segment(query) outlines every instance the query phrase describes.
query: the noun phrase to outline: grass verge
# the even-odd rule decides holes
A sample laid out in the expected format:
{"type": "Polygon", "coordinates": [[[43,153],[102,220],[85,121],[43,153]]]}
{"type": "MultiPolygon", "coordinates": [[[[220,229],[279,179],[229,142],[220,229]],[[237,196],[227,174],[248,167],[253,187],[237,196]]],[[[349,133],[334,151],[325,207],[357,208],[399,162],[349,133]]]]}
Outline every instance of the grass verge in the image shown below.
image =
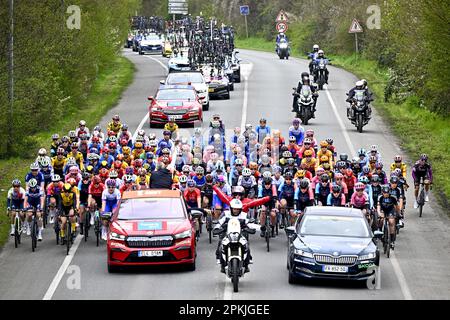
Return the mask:
{"type": "MultiPolygon", "coordinates": [[[[39,146],[49,148],[51,141],[51,134],[56,133],[67,136],[67,132],[74,129],[78,124],[79,120],[84,119],[90,128],[97,124],[107,111],[116,105],[122,93],[132,83],[134,72],[134,66],[131,61],[119,55],[112,63],[101,71],[83,107],[68,114],[50,130],[38,134],[32,138],[37,141],[39,146]]],[[[10,224],[6,215],[6,199],[11,181],[15,178],[19,178],[24,184],[24,178],[28,170],[33,158],[10,158],[12,159],[0,160],[0,193],[1,197],[0,206],[0,247],[2,247],[8,238],[10,224]]]]}
{"type": "MultiPolygon", "coordinates": [[[[450,117],[444,118],[421,107],[419,99],[413,96],[409,98],[404,102],[399,104],[384,101],[384,93],[389,74],[387,69],[380,68],[376,61],[368,60],[363,57],[354,55],[350,56],[337,56],[329,56],[333,61],[333,65],[344,69],[368,80],[370,87],[375,96],[374,106],[391,127],[394,133],[399,139],[401,148],[406,152],[410,159],[415,160],[423,153],[428,154],[433,167],[434,192],[443,206],[448,208],[450,196],[450,177],[448,173],[450,162],[450,117]]],[[[246,39],[236,39],[236,48],[274,52],[274,43],[260,38],[250,38],[246,39]]],[[[292,55],[298,58],[306,58],[293,48],[292,55]]],[[[409,167],[408,175],[412,171],[409,167]]]]}

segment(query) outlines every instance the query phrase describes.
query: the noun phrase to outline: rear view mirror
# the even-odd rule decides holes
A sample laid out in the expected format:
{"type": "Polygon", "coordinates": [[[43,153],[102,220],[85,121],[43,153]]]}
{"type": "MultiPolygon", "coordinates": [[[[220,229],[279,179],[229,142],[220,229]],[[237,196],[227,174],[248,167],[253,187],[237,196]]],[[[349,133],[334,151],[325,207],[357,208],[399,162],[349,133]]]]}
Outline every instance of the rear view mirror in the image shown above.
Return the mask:
{"type": "Polygon", "coordinates": [[[294,226],[290,226],[290,227],[285,228],[287,236],[290,238],[295,237],[296,233],[295,228],[294,226]]]}
{"type": "Polygon", "coordinates": [[[165,85],[166,81],[164,80],[160,80],[160,84],[165,85]]]}
{"type": "Polygon", "coordinates": [[[149,96],[148,99],[149,101],[153,101],[154,99],[154,97],[153,96],[149,96]]]}
{"type": "Polygon", "coordinates": [[[235,51],[235,53],[239,53],[239,51],[235,51]]]}

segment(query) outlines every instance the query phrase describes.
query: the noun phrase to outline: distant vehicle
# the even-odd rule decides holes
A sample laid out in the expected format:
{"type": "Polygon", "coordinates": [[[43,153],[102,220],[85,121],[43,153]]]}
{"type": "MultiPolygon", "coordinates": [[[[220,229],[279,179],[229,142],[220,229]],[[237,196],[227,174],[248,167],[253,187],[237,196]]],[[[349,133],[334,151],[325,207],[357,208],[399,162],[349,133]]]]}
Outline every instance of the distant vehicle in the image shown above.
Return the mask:
{"type": "Polygon", "coordinates": [[[128,191],[124,192],[118,211],[112,216],[107,242],[107,263],[109,272],[115,272],[119,268],[127,266],[158,265],[186,265],[189,270],[195,270],[196,264],[196,250],[195,231],[193,220],[199,214],[195,211],[190,212],[186,207],[181,194],[178,190],[143,190],[141,191],[128,191]]]}
{"type": "Polygon", "coordinates": [[[192,69],[191,68],[187,54],[182,56],[179,53],[178,55],[174,55],[169,59],[168,64],[169,73],[176,71],[189,71],[192,69]]]}
{"type": "Polygon", "coordinates": [[[158,53],[162,54],[163,48],[162,43],[163,45],[163,40],[159,36],[155,34],[152,34],[145,37],[140,41],[139,48],[139,53],[140,55],[144,55],[146,53],[158,53]]]}
{"type": "Polygon", "coordinates": [[[202,104],[194,87],[190,85],[161,85],[155,97],[151,96],[148,99],[151,103],[149,107],[149,123],[151,128],[157,125],[162,125],[168,122],[170,116],[177,124],[190,124],[194,125],[197,121],[203,121],[202,104]]]}
{"type": "Polygon", "coordinates": [[[192,85],[195,89],[203,106],[203,110],[205,111],[209,110],[209,98],[208,87],[203,76],[201,72],[197,71],[185,71],[181,72],[174,72],[169,74],[166,79],[161,81],[161,84],[166,85],[192,85]]]}
{"type": "Polygon", "coordinates": [[[230,91],[234,91],[234,71],[232,67],[231,59],[227,56],[225,59],[225,61],[223,67],[224,73],[228,79],[229,81],[229,87],[230,91]]]}
{"type": "Polygon", "coordinates": [[[379,252],[375,239],[382,236],[382,232],[376,231],[374,236],[365,216],[360,209],[329,207],[308,207],[303,214],[297,221],[295,225],[286,229],[289,241],[287,261],[287,267],[289,271],[289,283],[295,283],[300,278],[344,279],[353,280],[366,280],[375,274],[374,268],[379,266],[379,252]]]}
{"type": "Polygon", "coordinates": [[[230,87],[228,78],[224,75],[222,74],[216,75],[212,75],[207,71],[203,73],[205,80],[208,85],[208,90],[210,99],[211,98],[220,98],[222,97],[226,99],[230,99],[230,87]]]}
{"type": "Polygon", "coordinates": [[[125,48],[131,48],[133,46],[133,42],[134,42],[135,35],[131,33],[130,32],[125,43],[125,48]]]}
{"type": "Polygon", "coordinates": [[[240,83],[241,81],[241,68],[240,64],[241,60],[237,57],[237,54],[240,52],[238,51],[234,51],[231,59],[232,67],[234,74],[234,82],[236,83],[240,83]]]}
{"type": "Polygon", "coordinates": [[[279,44],[277,44],[277,53],[279,57],[279,59],[289,59],[290,54],[289,43],[285,40],[287,39],[281,39],[279,44]]]}

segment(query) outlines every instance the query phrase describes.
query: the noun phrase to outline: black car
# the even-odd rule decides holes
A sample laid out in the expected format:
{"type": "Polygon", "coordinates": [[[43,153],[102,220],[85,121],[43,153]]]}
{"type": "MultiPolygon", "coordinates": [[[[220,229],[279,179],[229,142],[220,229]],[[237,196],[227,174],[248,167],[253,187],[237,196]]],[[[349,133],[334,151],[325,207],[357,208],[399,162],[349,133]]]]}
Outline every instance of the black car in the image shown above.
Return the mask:
{"type": "Polygon", "coordinates": [[[308,207],[303,214],[297,221],[295,225],[286,229],[289,244],[288,248],[287,265],[289,272],[289,283],[295,283],[300,278],[342,279],[357,280],[366,280],[375,274],[375,270],[379,265],[379,252],[376,242],[376,238],[380,238],[382,233],[378,231],[373,234],[361,210],[350,208],[326,207],[308,207]]]}

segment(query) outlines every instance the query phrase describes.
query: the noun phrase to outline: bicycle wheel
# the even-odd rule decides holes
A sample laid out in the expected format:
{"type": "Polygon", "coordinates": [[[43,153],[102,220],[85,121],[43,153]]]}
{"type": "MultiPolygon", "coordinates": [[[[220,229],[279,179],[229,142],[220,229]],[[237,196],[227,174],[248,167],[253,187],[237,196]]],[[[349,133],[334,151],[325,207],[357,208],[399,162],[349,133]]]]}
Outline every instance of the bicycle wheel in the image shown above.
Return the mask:
{"type": "Polygon", "coordinates": [[[385,254],[387,253],[388,237],[388,233],[389,233],[387,229],[386,223],[384,223],[383,230],[383,253],[385,254]]]}
{"type": "Polygon", "coordinates": [[[18,246],[19,243],[20,245],[20,236],[19,232],[20,226],[20,220],[17,216],[15,219],[14,229],[15,247],[16,249],[18,246]]]}
{"type": "Polygon", "coordinates": [[[265,238],[267,246],[267,252],[271,251],[270,250],[270,235],[271,231],[270,222],[270,216],[268,215],[266,215],[265,228],[266,226],[265,234],[265,238]]]}
{"type": "Polygon", "coordinates": [[[419,217],[422,217],[423,209],[423,208],[425,201],[424,189],[422,186],[419,195],[418,201],[419,207],[419,217]]]}
{"type": "Polygon", "coordinates": [[[101,227],[100,220],[98,217],[96,217],[95,222],[95,228],[96,240],[96,244],[97,248],[99,246],[100,238],[101,227]]]}
{"type": "Polygon", "coordinates": [[[208,232],[209,240],[210,245],[212,242],[212,219],[210,214],[208,214],[206,218],[206,227],[208,232]]]}
{"type": "Polygon", "coordinates": [[[86,242],[88,238],[88,234],[90,227],[90,212],[88,211],[86,211],[84,218],[84,238],[85,242],[86,242]]]}
{"type": "Polygon", "coordinates": [[[389,231],[388,233],[387,247],[387,251],[386,254],[387,258],[390,258],[391,242],[392,241],[391,236],[389,231]]]}
{"type": "Polygon", "coordinates": [[[71,230],[71,223],[69,219],[67,219],[66,224],[66,255],[69,255],[70,248],[71,246],[71,235],[72,237],[71,230]]]}
{"type": "Polygon", "coordinates": [[[34,252],[36,247],[37,247],[37,236],[38,228],[37,224],[36,217],[33,217],[32,225],[31,236],[32,252],[34,252]]]}

